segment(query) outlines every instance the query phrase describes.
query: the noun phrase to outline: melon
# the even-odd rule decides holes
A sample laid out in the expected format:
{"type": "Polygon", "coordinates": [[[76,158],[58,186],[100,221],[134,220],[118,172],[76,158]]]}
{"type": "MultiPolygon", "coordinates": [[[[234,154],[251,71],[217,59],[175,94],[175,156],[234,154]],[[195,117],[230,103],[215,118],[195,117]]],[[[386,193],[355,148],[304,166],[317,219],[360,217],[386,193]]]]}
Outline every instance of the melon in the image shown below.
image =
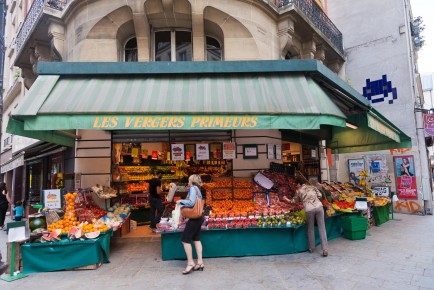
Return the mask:
{"type": "Polygon", "coordinates": [[[100,235],[100,231],[93,231],[95,232],[91,232],[85,233],[85,237],[89,239],[93,239],[98,237],[100,235]]]}
{"type": "Polygon", "coordinates": [[[33,231],[39,228],[46,228],[46,222],[44,218],[40,217],[34,219],[29,223],[29,227],[31,231],[33,231]]]}
{"type": "Polygon", "coordinates": [[[47,241],[53,241],[53,239],[60,241],[59,235],[61,234],[62,230],[60,229],[56,229],[47,236],[43,235],[42,238],[47,241]]]}
{"type": "Polygon", "coordinates": [[[71,240],[79,239],[82,235],[82,229],[79,227],[73,226],[68,233],[67,237],[71,240]]]}

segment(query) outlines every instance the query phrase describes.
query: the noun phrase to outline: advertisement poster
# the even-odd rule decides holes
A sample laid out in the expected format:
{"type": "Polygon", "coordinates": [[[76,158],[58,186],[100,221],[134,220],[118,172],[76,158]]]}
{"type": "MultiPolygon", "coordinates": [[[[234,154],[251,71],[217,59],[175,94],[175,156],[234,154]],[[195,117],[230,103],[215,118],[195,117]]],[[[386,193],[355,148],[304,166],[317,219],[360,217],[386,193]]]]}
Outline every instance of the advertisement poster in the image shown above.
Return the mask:
{"type": "Polygon", "coordinates": [[[236,157],[236,144],[234,143],[223,143],[223,159],[235,159],[236,157]]]}
{"type": "Polygon", "coordinates": [[[275,145],[273,144],[267,144],[267,159],[274,159],[275,157],[275,145]]]}
{"type": "Polygon", "coordinates": [[[181,161],[185,160],[185,151],[184,144],[171,144],[171,160],[176,161],[181,161]]]}
{"type": "Polygon", "coordinates": [[[196,144],[196,160],[207,160],[211,159],[209,158],[210,154],[209,149],[209,144],[196,144]]]}
{"type": "Polygon", "coordinates": [[[414,166],[414,158],[411,154],[407,156],[395,156],[394,161],[396,181],[396,185],[398,198],[407,199],[417,199],[417,193],[416,180],[414,166]]]}
{"type": "Polygon", "coordinates": [[[44,200],[44,207],[48,209],[60,209],[61,207],[61,190],[59,189],[51,189],[49,190],[43,190],[44,200]]]}
{"type": "Polygon", "coordinates": [[[391,183],[389,170],[387,164],[387,159],[386,155],[382,155],[378,154],[376,155],[367,155],[366,158],[367,165],[368,181],[369,182],[373,185],[377,185],[387,183],[391,183]]]}
{"type": "Polygon", "coordinates": [[[424,130],[426,135],[430,136],[434,136],[434,114],[423,114],[423,124],[424,130]]]}
{"type": "Polygon", "coordinates": [[[360,184],[360,180],[358,176],[359,176],[360,172],[364,170],[365,168],[365,162],[363,158],[358,158],[360,159],[350,159],[348,160],[349,176],[349,182],[355,185],[359,185],[360,184]]]}
{"type": "Polygon", "coordinates": [[[282,145],[276,145],[275,148],[275,159],[280,160],[282,159],[282,145]]]}

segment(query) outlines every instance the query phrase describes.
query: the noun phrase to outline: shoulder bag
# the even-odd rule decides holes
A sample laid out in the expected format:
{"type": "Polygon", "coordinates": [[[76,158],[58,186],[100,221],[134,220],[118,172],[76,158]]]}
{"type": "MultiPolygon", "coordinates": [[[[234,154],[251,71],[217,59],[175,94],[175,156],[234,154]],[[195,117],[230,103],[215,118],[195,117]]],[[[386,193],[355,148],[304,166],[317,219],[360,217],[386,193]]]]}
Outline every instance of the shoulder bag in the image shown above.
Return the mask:
{"type": "Polygon", "coordinates": [[[185,206],[181,208],[181,215],[186,218],[193,219],[197,219],[201,217],[203,212],[204,204],[204,200],[199,197],[197,187],[195,187],[196,191],[196,199],[195,203],[193,207],[185,207],[185,206]]]}

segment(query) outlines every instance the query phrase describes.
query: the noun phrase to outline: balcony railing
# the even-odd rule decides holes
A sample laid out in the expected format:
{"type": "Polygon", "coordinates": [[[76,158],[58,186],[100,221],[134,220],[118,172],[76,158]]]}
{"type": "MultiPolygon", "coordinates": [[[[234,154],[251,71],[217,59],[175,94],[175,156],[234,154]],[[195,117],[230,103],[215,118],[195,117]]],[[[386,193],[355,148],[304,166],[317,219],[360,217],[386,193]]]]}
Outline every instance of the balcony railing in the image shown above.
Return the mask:
{"type": "Polygon", "coordinates": [[[17,54],[20,52],[27,39],[34,29],[36,24],[42,15],[43,13],[44,6],[61,11],[64,9],[70,0],[34,0],[32,4],[21,28],[17,36],[16,43],[17,54]]]}
{"type": "Polygon", "coordinates": [[[342,54],[344,54],[342,33],[338,29],[323,11],[314,0],[281,0],[278,4],[279,8],[283,7],[287,5],[292,4],[298,8],[304,15],[310,19],[317,29],[319,29],[332,43],[342,54]]]}

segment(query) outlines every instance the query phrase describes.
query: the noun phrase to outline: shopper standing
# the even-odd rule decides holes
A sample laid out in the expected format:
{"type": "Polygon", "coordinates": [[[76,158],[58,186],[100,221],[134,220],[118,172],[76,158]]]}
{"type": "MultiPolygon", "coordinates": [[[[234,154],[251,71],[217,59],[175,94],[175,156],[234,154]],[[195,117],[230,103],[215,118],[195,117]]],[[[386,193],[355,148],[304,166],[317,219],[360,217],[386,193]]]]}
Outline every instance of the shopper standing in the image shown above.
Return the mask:
{"type": "Polygon", "coordinates": [[[4,224],[7,211],[11,202],[11,200],[9,194],[7,190],[6,184],[3,182],[1,183],[0,184],[0,229],[4,229],[5,228],[5,224],[4,224]]]}
{"type": "MultiPolygon", "coordinates": [[[[202,244],[200,240],[200,234],[202,225],[204,220],[203,215],[199,218],[195,219],[189,219],[183,232],[182,241],[187,258],[187,265],[185,269],[181,274],[188,274],[194,271],[203,271],[204,267],[202,255],[202,244]],[[192,249],[192,241],[194,244],[197,256],[197,264],[194,263],[192,249]]],[[[182,205],[186,207],[194,207],[197,198],[203,199],[200,189],[202,185],[201,179],[199,175],[190,175],[188,184],[189,188],[188,193],[186,199],[179,200],[175,203],[182,205]]]]}
{"type": "Polygon", "coordinates": [[[164,173],[160,170],[156,172],[156,176],[149,181],[149,187],[148,187],[150,198],[150,218],[151,222],[150,227],[153,232],[156,232],[157,228],[156,227],[159,222],[164,211],[164,207],[160,196],[162,192],[162,187],[161,180],[164,173]]]}
{"type": "Polygon", "coordinates": [[[307,230],[309,245],[309,252],[313,254],[315,247],[315,238],[314,225],[316,219],[320,237],[322,251],[322,255],[325,257],[328,256],[328,244],[325,226],[325,222],[324,211],[322,203],[320,199],[322,195],[320,191],[313,185],[307,184],[307,180],[301,176],[297,176],[295,180],[297,189],[295,197],[291,200],[284,196],[284,200],[288,202],[293,202],[302,201],[306,213],[307,223],[307,230]]]}

